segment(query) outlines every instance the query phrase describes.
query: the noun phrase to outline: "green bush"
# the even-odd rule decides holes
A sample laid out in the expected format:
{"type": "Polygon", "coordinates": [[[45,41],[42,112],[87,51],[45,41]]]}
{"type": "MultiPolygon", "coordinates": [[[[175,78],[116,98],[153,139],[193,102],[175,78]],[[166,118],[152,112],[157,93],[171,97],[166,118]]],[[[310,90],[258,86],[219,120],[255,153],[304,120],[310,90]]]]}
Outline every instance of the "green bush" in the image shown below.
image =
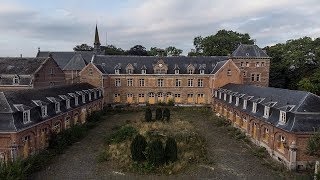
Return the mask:
{"type": "Polygon", "coordinates": [[[146,159],[145,155],[144,153],[147,146],[147,143],[145,137],[139,134],[133,139],[133,140],[131,144],[131,153],[133,161],[142,161],[146,159]]]}
{"type": "Polygon", "coordinates": [[[117,143],[122,142],[129,138],[131,138],[137,134],[138,132],[134,127],[130,126],[124,126],[122,127],[117,131],[112,134],[108,137],[107,137],[106,141],[108,144],[111,143],[117,143]]]}
{"type": "Polygon", "coordinates": [[[162,143],[159,139],[156,139],[149,144],[147,152],[147,158],[149,163],[155,166],[163,165],[165,161],[165,157],[164,150],[162,143]]]}
{"type": "Polygon", "coordinates": [[[156,111],[156,120],[162,120],[163,116],[162,109],[161,108],[157,108],[156,111]]]}
{"type": "Polygon", "coordinates": [[[173,99],[170,99],[167,103],[168,106],[174,106],[175,104],[175,103],[173,99]]]}
{"type": "Polygon", "coordinates": [[[163,117],[168,123],[170,119],[170,110],[167,108],[165,108],[163,112],[163,117]]]}
{"type": "Polygon", "coordinates": [[[14,162],[0,163],[0,179],[7,180],[13,180],[26,179],[27,177],[27,172],[30,167],[30,165],[25,165],[23,161],[21,160],[17,160],[14,162]]]}
{"type": "Polygon", "coordinates": [[[177,160],[177,144],[174,138],[169,137],[166,141],[165,152],[165,156],[166,162],[173,162],[177,160]]]}
{"type": "Polygon", "coordinates": [[[307,154],[312,156],[319,157],[320,157],[320,131],[317,132],[309,138],[306,149],[307,150],[307,154]]]}
{"type": "Polygon", "coordinates": [[[145,118],[146,122],[151,122],[152,120],[152,112],[150,108],[147,108],[145,112],[145,118]]]}
{"type": "Polygon", "coordinates": [[[99,122],[102,118],[103,112],[101,111],[102,112],[98,111],[94,111],[96,112],[92,112],[89,116],[88,114],[86,121],[87,119],[87,122],[99,122]]]}

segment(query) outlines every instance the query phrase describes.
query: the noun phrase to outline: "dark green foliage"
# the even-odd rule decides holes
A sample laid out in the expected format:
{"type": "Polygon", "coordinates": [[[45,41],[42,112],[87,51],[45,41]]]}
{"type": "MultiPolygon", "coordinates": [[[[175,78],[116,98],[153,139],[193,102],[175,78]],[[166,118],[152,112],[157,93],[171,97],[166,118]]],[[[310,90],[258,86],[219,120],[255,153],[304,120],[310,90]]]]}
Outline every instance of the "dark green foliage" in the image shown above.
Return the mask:
{"type": "Polygon", "coordinates": [[[312,156],[319,157],[320,157],[320,131],[317,132],[309,138],[307,146],[307,154],[312,156]]]}
{"type": "Polygon", "coordinates": [[[170,99],[167,104],[169,106],[174,106],[174,100],[170,99]]]}
{"type": "Polygon", "coordinates": [[[156,120],[162,120],[163,116],[163,113],[161,108],[157,108],[156,111],[156,120]]]}
{"type": "Polygon", "coordinates": [[[110,143],[117,143],[125,141],[127,139],[134,137],[138,132],[134,127],[130,126],[125,126],[123,127],[122,127],[117,131],[112,134],[106,138],[106,142],[109,144],[110,143]]]}
{"type": "Polygon", "coordinates": [[[165,108],[163,112],[163,118],[168,122],[170,119],[170,110],[167,108],[165,108]]]}
{"type": "Polygon", "coordinates": [[[141,136],[143,135],[138,134],[133,140],[131,144],[131,153],[133,161],[142,161],[146,159],[145,155],[144,153],[147,146],[147,143],[145,137],[141,136]]]}
{"type": "Polygon", "coordinates": [[[163,147],[162,142],[158,139],[157,139],[153,141],[149,144],[147,151],[147,158],[149,163],[152,164],[157,167],[158,166],[164,164],[165,160],[164,148],[163,147]]]}
{"type": "Polygon", "coordinates": [[[30,167],[30,165],[25,166],[25,165],[22,160],[18,160],[14,162],[2,163],[0,163],[0,179],[7,180],[13,180],[26,179],[26,175],[28,170],[30,167]]]}
{"type": "Polygon", "coordinates": [[[165,152],[165,156],[166,162],[173,162],[177,160],[177,144],[174,138],[169,137],[166,141],[165,152]]]}
{"type": "Polygon", "coordinates": [[[145,118],[146,122],[151,122],[152,120],[152,112],[150,108],[147,108],[145,112],[145,118]]]}

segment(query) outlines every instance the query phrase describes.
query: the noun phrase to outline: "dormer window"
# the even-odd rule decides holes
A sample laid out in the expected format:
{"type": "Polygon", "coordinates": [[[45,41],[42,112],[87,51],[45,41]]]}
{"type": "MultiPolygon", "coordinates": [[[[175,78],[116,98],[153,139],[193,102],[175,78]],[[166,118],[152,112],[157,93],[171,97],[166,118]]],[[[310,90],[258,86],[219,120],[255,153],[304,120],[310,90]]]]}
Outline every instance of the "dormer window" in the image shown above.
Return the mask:
{"type": "Polygon", "coordinates": [[[42,117],[46,117],[47,115],[47,106],[41,106],[41,111],[42,117]]]}
{"type": "Polygon", "coordinates": [[[141,69],[141,74],[146,74],[146,70],[144,68],[142,71],[141,69]]]}
{"type": "Polygon", "coordinates": [[[280,123],[285,124],[287,122],[286,117],[286,112],[284,111],[280,111],[280,114],[279,119],[280,123]]]}
{"type": "Polygon", "coordinates": [[[120,70],[119,69],[115,69],[115,74],[119,74],[120,72],[120,70]]]}
{"type": "Polygon", "coordinates": [[[13,80],[13,84],[19,84],[19,77],[18,76],[14,76],[13,80]]]}
{"type": "Polygon", "coordinates": [[[221,99],[222,95],[221,91],[220,93],[219,91],[219,99],[221,99]]]}
{"type": "Polygon", "coordinates": [[[228,100],[227,99],[227,94],[225,92],[224,97],[224,101],[228,100]]]}
{"type": "Polygon", "coordinates": [[[268,118],[269,117],[270,107],[266,106],[265,105],[264,112],[264,116],[262,117],[268,118]]]}
{"type": "Polygon", "coordinates": [[[193,70],[191,69],[189,69],[188,72],[188,74],[193,74],[193,70]]]}
{"type": "Polygon", "coordinates": [[[235,105],[238,106],[239,106],[239,97],[236,97],[236,101],[235,105]]]}
{"type": "Polygon", "coordinates": [[[79,104],[78,100],[79,101],[78,96],[77,95],[75,98],[75,106],[78,106],[79,104]]]}
{"type": "Polygon", "coordinates": [[[247,100],[244,100],[243,103],[243,109],[246,109],[247,107],[247,100]]]}
{"type": "Polygon", "coordinates": [[[85,96],[86,95],[82,94],[82,103],[85,103],[85,96]]]}
{"type": "Polygon", "coordinates": [[[97,91],[94,91],[94,99],[97,99],[97,91]]]}
{"type": "Polygon", "coordinates": [[[69,109],[70,107],[70,99],[66,99],[66,108],[69,109]]]}
{"type": "Polygon", "coordinates": [[[55,112],[58,113],[60,112],[60,104],[61,103],[57,102],[55,104],[55,112]]]}
{"type": "Polygon", "coordinates": [[[89,98],[89,101],[91,101],[91,92],[88,93],[89,97],[88,95],[89,98]]]}
{"type": "Polygon", "coordinates": [[[231,70],[229,68],[227,71],[227,76],[231,76],[231,70]]]}
{"type": "Polygon", "coordinates": [[[25,110],[27,111],[23,111],[23,123],[26,124],[30,122],[31,122],[30,119],[30,110],[25,110]]]}
{"type": "Polygon", "coordinates": [[[177,68],[175,71],[175,74],[179,74],[179,70],[177,68]]]}
{"type": "Polygon", "coordinates": [[[100,89],[99,91],[99,97],[103,96],[102,95],[102,91],[100,89]]]}
{"type": "Polygon", "coordinates": [[[255,102],[253,102],[252,112],[255,113],[256,113],[257,107],[257,103],[255,102]]]}
{"type": "Polygon", "coordinates": [[[205,70],[200,70],[200,74],[203,74],[201,75],[205,74],[204,71],[205,70]]]}
{"type": "Polygon", "coordinates": [[[229,103],[232,103],[232,95],[230,95],[229,98],[229,103]]]}
{"type": "Polygon", "coordinates": [[[133,70],[132,69],[128,69],[127,72],[128,74],[132,74],[133,70]]]}
{"type": "Polygon", "coordinates": [[[218,95],[218,91],[215,91],[215,96],[217,99],[218,95]]]}
{"type": "Polygon", "coordinates": [[[89,68],[89,76],[92,76],[93,74],[93,69],[91,68],[89,68]]]}

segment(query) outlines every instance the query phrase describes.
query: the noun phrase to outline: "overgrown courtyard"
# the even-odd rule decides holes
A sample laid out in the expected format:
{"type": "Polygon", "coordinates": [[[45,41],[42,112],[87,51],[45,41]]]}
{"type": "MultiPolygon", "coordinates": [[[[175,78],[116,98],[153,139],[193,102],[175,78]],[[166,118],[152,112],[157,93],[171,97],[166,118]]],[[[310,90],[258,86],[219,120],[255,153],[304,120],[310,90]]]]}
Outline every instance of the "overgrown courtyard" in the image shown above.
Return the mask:
{"type": "Polygon", "coordinates": [[[171,110],[171,115],[170,122],[152,122],[148,123],[144,121],[144,111],[130,112],[120,112],[111,114],[105,117],[106,119],[88,133],[87,137],[70,147],[66,152],[55,159],[54,162],[45,169],[33,175],[32,179],[108,179],[113,178],[126,179],[157,178],[188,179],[203,178],[226,179],[275,179],[293,177],[294,175],[287,172],[279,166],[274,164],[273,160],[268,157],[263,150],[251,145],[247,138],[215,116],[209,109],[203,108],[180,108],[171,110]],[[136,163],[131,160],[130,153],[130,143],[132,139],[137,133],[145,136],[148,141],[157,136],[163,141],[169,136],[175,138],[177,142],[178,152],[178,160],[174,163],[167,163],[160,168],[151,167],[146,164],[136,163]]]}

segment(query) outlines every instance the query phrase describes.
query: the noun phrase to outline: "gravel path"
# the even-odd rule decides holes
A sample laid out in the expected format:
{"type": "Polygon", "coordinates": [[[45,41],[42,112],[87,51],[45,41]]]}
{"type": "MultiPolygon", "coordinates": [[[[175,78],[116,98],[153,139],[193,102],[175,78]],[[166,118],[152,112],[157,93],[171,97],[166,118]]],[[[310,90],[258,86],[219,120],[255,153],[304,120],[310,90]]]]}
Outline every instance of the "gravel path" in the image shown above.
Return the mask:
{"type": "MultiPolygon", "coordinates": [[[[142,113],[129,113],[125,114],[119,114],[110,116],[97,127],[89,132],[88,136],[68,149],[65,154],[61,155],[46,169],[33,175],[32,179],[55,179],[59,180],[70,179],[233,179],[283,179],[277,173],[262,165],[259,158],[254,157],[250,151],[240,142],[227,136],[225,130],[217,127],[203,115],[200,118],[198,114],[193,113],[194,118],[193,123],[198,130],[206,138],[208,145],[208,158],[212,165],[200,165],[196,166],[182,174],[169,176],[147,175],[138,175],[118,172],[120,171],[113,168],[112,162],[97,163],[96,157],[103,147],[103,138],[106,133],[112,132],[112,128],[124,124],[135,117],[140,117],[142,113]]],[[[174,116],[175,112],[171,114],[174,116]]]]}

